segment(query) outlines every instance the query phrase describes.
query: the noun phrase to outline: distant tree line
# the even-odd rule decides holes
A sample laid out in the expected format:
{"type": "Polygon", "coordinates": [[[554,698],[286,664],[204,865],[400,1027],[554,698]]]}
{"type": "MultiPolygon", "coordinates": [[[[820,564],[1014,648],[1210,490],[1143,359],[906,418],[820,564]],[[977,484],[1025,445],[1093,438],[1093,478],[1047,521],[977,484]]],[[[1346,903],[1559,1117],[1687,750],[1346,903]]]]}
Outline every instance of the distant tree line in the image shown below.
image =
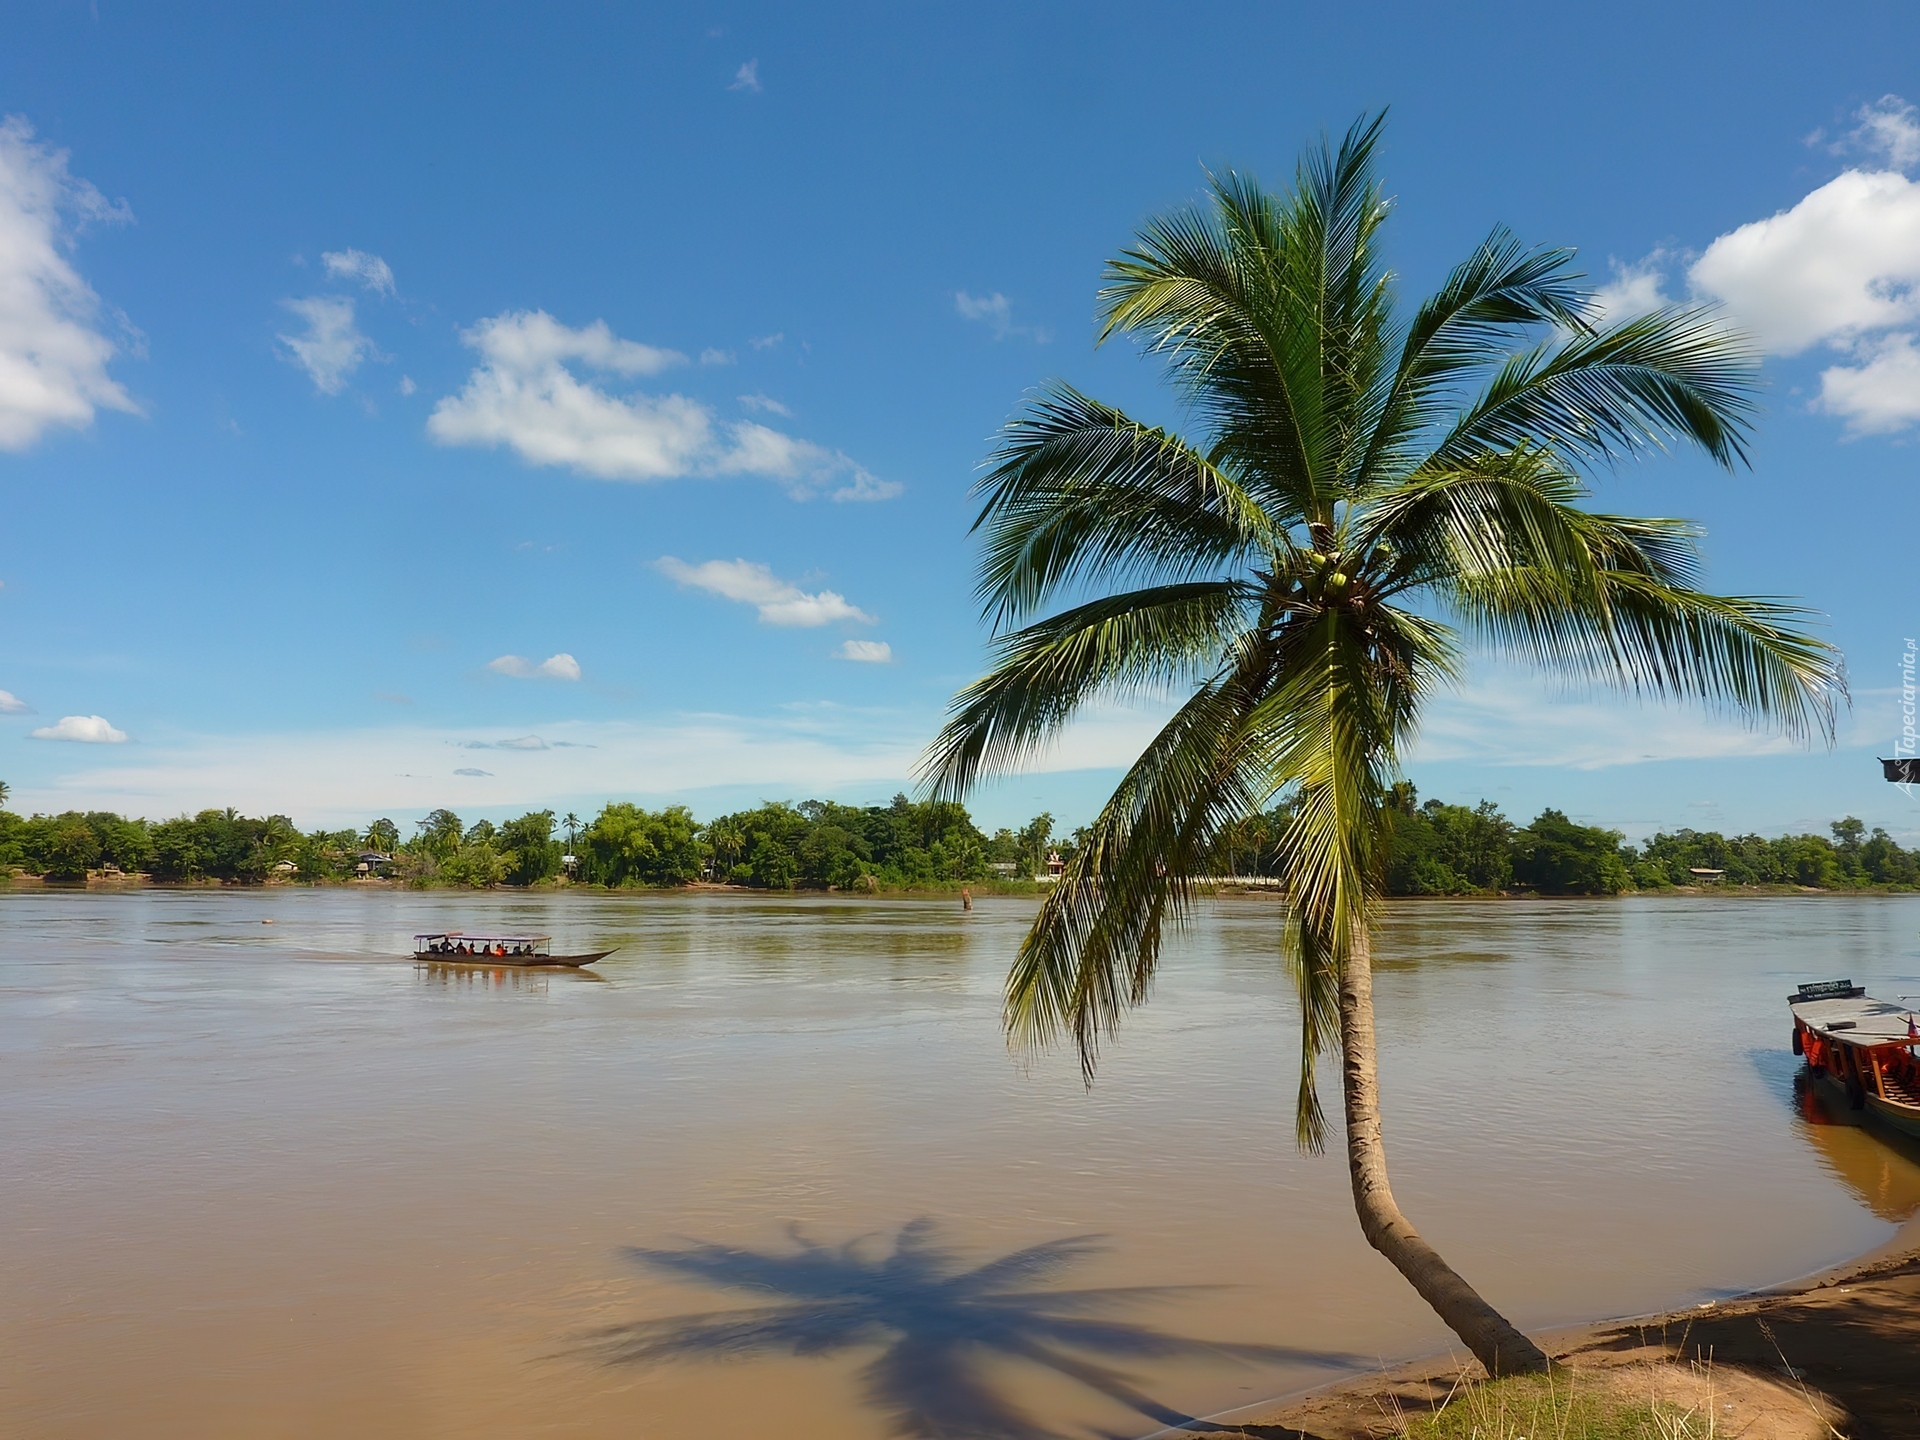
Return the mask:
{"type": "MultiPolygon", "coordinates": [[[[6,788],[0,784],[0,876],[17,871],[61,882],[113,871],[171,882],[345,881],[369,872],[421,885],[528,886],[561,879],[607,887],[672,887],[705,880],[769,890],[822,889],[855,890],[1029,879],[1044,872],[1050,855],[1071,860],[1083,832],[1057,833],[1050,813],[987,835],[956,802],[914,801],[902,793],[883,806],[772,802],[700,823],[683,805],[652,812],[629,802],[610,802],[590,821],[541,809],[501,823],[464,821],[449,809],[433,810],[405,837],[392,819],[377,819],[364,829],[299,831],[287,816],[247,817],[230,808],[155,822],[99,811],[23,817],[5,809],[6,788]]],[[[1920,888],[1920,856],[1852,817],[1831,824],[1831,836],[1734,836],[1683,829],[1631,847],[1617,831],[1581,825],[1551,808],[1519,827],[1488,800],[1472,807],[1420,800],[1405,782],[1393,794],[1386,889],[1395,896],[1460,896],[1522,890],[1561,895],[1602,895],[1696,884],[1804,886],[1825,889],[1920,888]]],[[[1291,809],[1284,803],[1223,833],[1211,868],[1221,878],[1275,876],[1291,809]]]]}

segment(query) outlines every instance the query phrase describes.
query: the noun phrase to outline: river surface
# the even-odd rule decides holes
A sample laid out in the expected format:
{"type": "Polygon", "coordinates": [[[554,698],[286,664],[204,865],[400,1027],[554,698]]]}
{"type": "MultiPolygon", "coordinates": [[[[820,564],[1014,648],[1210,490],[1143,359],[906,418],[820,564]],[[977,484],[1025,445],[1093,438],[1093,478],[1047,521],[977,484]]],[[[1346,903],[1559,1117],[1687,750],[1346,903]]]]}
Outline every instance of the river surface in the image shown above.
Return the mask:
{"type": "MultiPolygon", "coordinates": [[[[999,987],[1033,904],[708,895],[530,897],[300,890],[53,893],[21,886],[0,903],[0,1434],[40,1437],[583,1437],[684,1434],[719,1440],[1137,1435],[1445,1346],[1446,1333],[1357,1232],[1341,1158],[1297,1155],[1290,1129],[1299,1041],[1270,899],[1215,903],[1168,956],[1153,1000],[1107,1050],[1091,1091],[1068,1054],[1020,1065],[998,1030],[999,987]],[[551,931],[562,949],[621,948],[592,974],[418,968],[403,958],[415,930],[551,931]]],[[[1920,1205],[1915,1156],[1797,1102],[1784,998],[1798,980],[1849,975],[1879,995],[1920,994],[1920,897],[1394,904],[1378,944],[1377,1004],[1389,1151],[1398,1197],[1425,1235],[1511,1318],[1531,1328],[1694,1303],[1811,1271],[1877,1244],[1920,1205]]]]}

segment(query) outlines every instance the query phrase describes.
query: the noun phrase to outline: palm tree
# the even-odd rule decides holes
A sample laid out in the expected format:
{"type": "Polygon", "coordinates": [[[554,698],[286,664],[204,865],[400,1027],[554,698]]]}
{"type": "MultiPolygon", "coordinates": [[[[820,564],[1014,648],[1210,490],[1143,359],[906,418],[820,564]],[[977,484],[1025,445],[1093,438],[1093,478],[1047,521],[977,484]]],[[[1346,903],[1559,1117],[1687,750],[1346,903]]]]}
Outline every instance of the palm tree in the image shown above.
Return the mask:
{"type": "Polygon", "coordinates": [[[1209,205],[1153,220],[1105,274],[1102,339],[1128,335],[1162,358],[1205,438],[1189,441],[1055,383],[1008,424],[983,493],[980,595],[997,636],[991,673],[960,693],[922,766],[931,793],[959,798],[980,778],[1018,768],[1094,697],[1175,692],[1184,702],[1119,783],[1023,942],[1007,982],[1005,1018],[1012,1040],[1037,1045],[1071,1034],[1090,1081],[1099,1042],[1149,991],[1164,934],[1192,910],[1195,881],[1224,831],[1281,795],[1292,812],[1276,849],[1288,896],[1284,946],[1302,1009],[1296,1140],[1319,1150],[1327,1130],[1313,1081],[1317,1056],[1338,1041],[1352,1190],[1363,1231],[1494,1374],[1541,1370],[1549,1362],[1416,1233],[1392,1198],[1381,1135],[1370,968],[1370,927],[1385,864],[1383,805],[1428,697],[1463,673],[1464,636],[1556,677],[1647,697],[1692,699],[1828,743],[1843,682],[1837,652],[1804,632],[1805,610],[1777,600],[1703,592],[1693,525],[1590,511],[1580,475],[1671,441],[1696,446],[1725,468],[1744,460],[1757,374],[1749,348],[1696,308],[1601,324],[1565,249],[1528,249],[1497,229],[1404,321],[1375,243],[1389,210],[1372,165],[1383,117],[1361,118],[1339,144],[1312,147],[1283,195],[1231,173],[1212,181],[1209,205]]]}

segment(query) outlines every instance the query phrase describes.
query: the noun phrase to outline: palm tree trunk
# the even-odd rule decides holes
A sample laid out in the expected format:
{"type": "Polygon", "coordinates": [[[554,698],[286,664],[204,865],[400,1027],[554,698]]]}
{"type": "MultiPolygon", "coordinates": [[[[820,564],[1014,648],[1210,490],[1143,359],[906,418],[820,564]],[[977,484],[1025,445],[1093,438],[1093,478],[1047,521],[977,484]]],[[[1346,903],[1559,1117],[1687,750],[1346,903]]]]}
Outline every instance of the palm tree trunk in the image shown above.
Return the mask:
{"type": "Polygon", "coordinates": [[[1369,937],[1364,926],[1357,928],[1342,975],[1339,998],[1342,1051],[1342,1072],[1350,1173],[1356,1209],[1367,1241],[1389,1259],[1493,1376],[1546,1372],[1551,1360],[1489,1305],[1410,1225],[1392,1196],[1388,1178],[1379,1105],[1369,937]]]}

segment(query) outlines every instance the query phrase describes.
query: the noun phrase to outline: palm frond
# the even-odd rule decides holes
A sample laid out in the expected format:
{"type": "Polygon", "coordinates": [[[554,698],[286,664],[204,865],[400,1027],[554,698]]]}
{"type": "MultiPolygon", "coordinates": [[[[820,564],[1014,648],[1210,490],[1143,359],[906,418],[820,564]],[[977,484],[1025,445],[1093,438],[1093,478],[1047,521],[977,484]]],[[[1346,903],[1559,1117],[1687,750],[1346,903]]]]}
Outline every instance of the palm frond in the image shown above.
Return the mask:
{"type": "Polygon", "coordinates": [[[1593,333],[1539,346],[1508,361],[1434,449],[1429,464],[1444,470],[1482,452],[1546,446],[1589,461],[1610,461],[1648,446],[1660,447],[1672,440],[1691,441],[1728,468],[1743,458],[1755,408],[1757,357],[1747,340],[1728,329],[1713,310],[1698,307],[1660,311],[1593,333]]]}
{"type": "Polygon", "coordinates": [[[1283,930],[1283,953],[1290,978],[1294,981],[1301,1017],[1301,1048],[1295,1112],[1295,1142],[1304,1153],[1317,1154],[1324,1150],[1328,1126],[1318,1093],[1317,1074],[1319,1058],[1338,1042],[1338,1015],[1339,959],[1310,925],[1301,911],[1290,907],[1283,930]]]}
{"type": "Polygon", "coordinates": [[[936,798],[959,798],[980,776],[1008,773],[1049,743],[1090,699],[1168,690],[1183,681],[1214,672],[1257,603],[1257,592],[1245,581],[1211,581],[1165,586],[1097,599],[999,639],[989,675],[956,695],[947,721],[921,761],[921,783],[936,798]]]}
{"type": "Polygon", "coordinates": [[[1153,220],[1144,227],[1135,246],[1108,263],[1099,297],[1102,342],[1126,332],[1167,363],[1169,378],[1212,421],[1216,440],[1208,452],[1215,464],[1242,476],[1248,485],[1284,483],[1284,490],[1260,494],[1263,505],[1288,519],[1318,510],[1314,485],[1324,461],[1319,427],[1321,372],[1317,323],[1299,305],[1286,303],[1287,235],[1272,199],[1231,175],[1215,180],[1211,214],[1189,209],[1153,220]]]}
{"type": "Polygon", "coordinates": [[[1389,388],[1379,403],[1368,450],[1355,478],[1360,482],[1397,475],[1421,434],[1439,419],[1456,383],[1468,372],[1505,361],[1515,335],[1545,324],[1587,334],[1587,297],[1570,268],[1575,252],[1566,248],[1525,248],[1505,227],[1497,227],[1419,308],[1405,335],[1389,388]]]}
{"type": "Polygon", "coordinates": [[[1060,384],[1046,390],[1005,428],[993,468],[975,487],[987,497],[973,530],[985,533],[978,594],[995,626],[1032,614],[1063,586],[1094,580],[1112,583],[1185,581],[1286,540],[1241,486],[1181,440],[1060,384]]]}
{"type": "Polygon", "coordinates": [[[1258,809],[1264,798],[1236,751],[1243,736],[1248,699],[1230,679],[1204,686],[1177,712],[1126,774],[1083,837],[1085,841],[1048,895],[1011,968],[1006,989],[1005,1024],[1013,1044],[1039,1049],[1069,1034],[1077,1047],[1084,1076],[1091,1082],[1100,1043],[1148,993],[1167,928],[1182,921],[1193,901],[1192,882],[1222,829],[1258,809]]]}
{"type": "Polygon", "coordinates": [[[1650,698],[1693,701],[1775,726],[1795,741],[1832,740],[1835,706],[1847,696],[1843,662],[1837,648],[1807,632],[1814,613],[1796,604],[1771,597],[1721,596],[1669,583],[1644,570],[1610,567],[1600,571],[1595,588],[1582,594],[1563,573],[1522,568],[1459,577],[1449,596],[1466,625],[1496,647],[1557,676],[1594,682],[1650,698]]]}
{"type": "Polygon", "coordinates": [[[1168,362],[1171,377],[1214,426],[1213,460],[1236,474],[1274,515],[1325,521],[1356,442],[1354,397],[1371,391],[1384,364],[1389,291],[1371,242],[1387,212],[1372,167],[1383,115],[1355,122],[1337,152],[1325,142],[1304,161],[1293,193],[1279,200],[1247,178],[1230,172],[1213,180],[1210,213],[1188,210],[1148,223],[1135,246],[1110,263],[1100,297],[1104,340],[1122,332],[1136,335],[1168,362]]]}

